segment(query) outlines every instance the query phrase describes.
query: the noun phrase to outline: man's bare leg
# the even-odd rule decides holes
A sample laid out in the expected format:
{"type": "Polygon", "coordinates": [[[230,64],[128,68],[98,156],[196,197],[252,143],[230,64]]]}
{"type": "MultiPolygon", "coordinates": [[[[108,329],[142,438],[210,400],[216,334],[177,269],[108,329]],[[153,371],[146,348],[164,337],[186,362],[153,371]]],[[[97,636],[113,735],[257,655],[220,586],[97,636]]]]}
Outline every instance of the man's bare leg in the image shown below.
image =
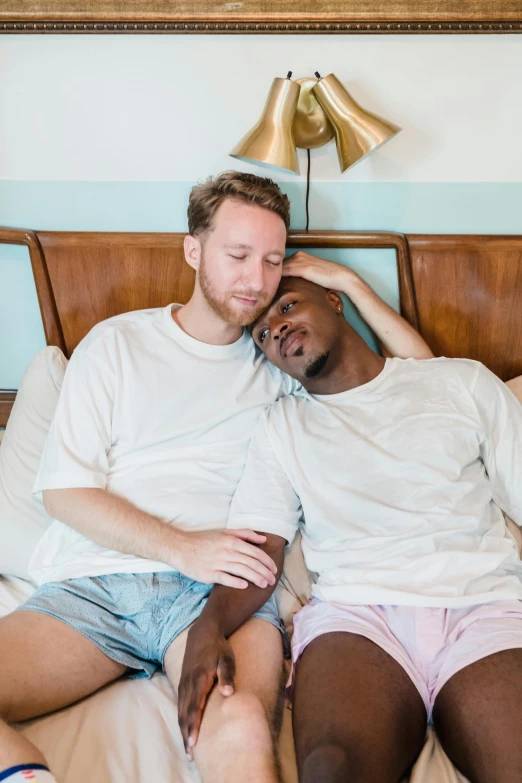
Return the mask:
{"type": "Polygon", "coordinates": [[[434,709],[434,723],[445,751],[457,768],[473,783],[521,783],[522,773],[522,649],[514,649],[500,652],[482,659],[468,666],[457,673],[444,685],[436,699],[434,709]]]}
{"type": "MultiPolygon", "coordinates": [[[[235,780],[244,783],[277,783],[278,779],[274,737],[274,727],[278,722],[278,713],[281,708],[283,659],[281,634],[275,627],[266,621],[258,618],[251,618],[230,637],[236,661],[235,693],[228,697],[221,696],[217,689],[213,690],[206,705],[195,755],[196,764],[205,783],[230,783],[235,780]]],[[[165,657],[165,668],[171,684],[176,692],[179,683],[186,633],[182,638],[177,638],[169,648],[165,657]]]]}
{"type": "Polygon", "coordinates": [[[377,645],[362,636],[340,632],[326,634],[315,639],[305,650],[296,668],[293,701],[293,722],[299,778],[300,783],[377,783],[397,783],[416,759],[423,745],[426,729],[426,712],[422,699],[409,677],[399,664],[377,645]]]}
{"type": "Polygon", "coordinates": [[[25,610],[9,615],[0,621],[0,771],[22,764],[47,764],[39,750],[23,736],[11,728],[9,724],[37,717],[69,705],[89,695],[108,683],[122,676],[128,668],[104,655],[95,645],[71,627],[45,614],[25,610]]]}

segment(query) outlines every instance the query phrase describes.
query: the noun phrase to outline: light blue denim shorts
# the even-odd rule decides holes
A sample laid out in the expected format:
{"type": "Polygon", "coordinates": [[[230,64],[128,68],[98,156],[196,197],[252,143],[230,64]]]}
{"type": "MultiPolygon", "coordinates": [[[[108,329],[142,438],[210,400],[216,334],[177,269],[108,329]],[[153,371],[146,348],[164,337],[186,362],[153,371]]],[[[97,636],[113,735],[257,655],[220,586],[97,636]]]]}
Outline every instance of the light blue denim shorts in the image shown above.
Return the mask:
{"type": "MultiPolygon", "coordinates": [[[[42,612],[69,625],[91,641],[108,657],[133,669],[127,676],[134,678],[150,678],[163,664],[165,654],[171,642],[200,615],[208,599],[212,586],[195,581],[174,571],[137,574],[114,574],[73,579],[44,584],[18,609],[42,612]]],[[[274,595],[254,616],[266,620],[281,631],[285,658],[289,653],[290,645],[285,629],[280,619],[274,595]]]]}

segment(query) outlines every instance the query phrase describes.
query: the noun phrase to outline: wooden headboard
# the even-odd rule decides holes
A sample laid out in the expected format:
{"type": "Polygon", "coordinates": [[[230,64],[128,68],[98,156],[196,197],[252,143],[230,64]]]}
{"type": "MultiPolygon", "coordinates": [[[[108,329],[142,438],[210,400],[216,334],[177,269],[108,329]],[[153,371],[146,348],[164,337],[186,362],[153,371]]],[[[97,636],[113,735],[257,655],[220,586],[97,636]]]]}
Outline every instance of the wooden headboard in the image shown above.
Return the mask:
{"type": "MultiPolygon", "coordinates": [[[[394,248],[396,252],[402,313],[421,333],[437,355],[479,359],[504,380],[522,374],[522,236],[434,235],[409,235],[381,232],[291,232],[288,243],[289,248],[308,248],[316,252],[323,248],[394,248]]],[[[47,343],[59,346],[68,357],[95,323],[125,311],[165,305],[173,301],[184,303],[190,297],[194,282],[194,272],[184,261],[182,233],[39,232],[0,227],[0,244],[20,244],[28,246],[47,343]]],[[[0,426],[7,418],[15,395],[9,393],[0,396],[0,426]]]]}

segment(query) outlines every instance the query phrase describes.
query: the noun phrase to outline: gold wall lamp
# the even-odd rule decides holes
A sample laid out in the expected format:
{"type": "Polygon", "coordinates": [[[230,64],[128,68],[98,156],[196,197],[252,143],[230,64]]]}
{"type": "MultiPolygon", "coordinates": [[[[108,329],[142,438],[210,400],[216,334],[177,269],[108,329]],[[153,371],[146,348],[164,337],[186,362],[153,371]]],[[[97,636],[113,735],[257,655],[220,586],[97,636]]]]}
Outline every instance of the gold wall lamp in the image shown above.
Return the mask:
{"type": "Polygon", "coordinates": [[[351,96],[333,73],[323,78],[317,71],[314,76],[292,81],[290,71],[286,78],[274,78],[261,118],[254,127],[240,140],[230,153],[232,157],[260,165],[271,166],[299,173],[297,147],[307,149],[308,155],[306,208],[308,229],[308,200],[310,180],[310,149],[321,147],[335,137],[339,163],[342,173],[396,135],[401,129],[394,124],[362,108],[351,96]]]}

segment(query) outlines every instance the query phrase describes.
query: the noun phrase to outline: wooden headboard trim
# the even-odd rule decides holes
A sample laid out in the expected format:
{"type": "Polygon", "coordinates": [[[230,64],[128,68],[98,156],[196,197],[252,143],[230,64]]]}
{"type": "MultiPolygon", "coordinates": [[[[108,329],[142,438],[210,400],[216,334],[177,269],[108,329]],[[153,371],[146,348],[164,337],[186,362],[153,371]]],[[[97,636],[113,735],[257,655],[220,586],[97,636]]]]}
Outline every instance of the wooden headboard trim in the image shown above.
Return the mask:
{"type": "Polygon", "coordinates": [[[430,249],[447,246],[450,241],[452,248],[459,248],[463,249],[468,248],[474,249],[478,246],[495,249],[509,249],[513,244],[520,245],[521,235],[491,235],[469,234],[443,234],[437,235],[407,234],[407,242],[410,246],[414,244],[418,248],[429,247],[430,249]]]}
{"type": "Polygon", "coordinates": [[[37,233],[23,229],[7,228],[0,228],[0,244],[11,244],[24,245],[28,247],[30,258],[43,325],[47,345],[56,345],[64,352],[66,348],[64,337],[49,276],[44,253],[37,233]]]}
{"type": "MultiPolygon", "coordinates": [[[[126,232],[92,232],[38,231],[36,236],[42,248],[59,246],[72,247],[83,246],[87,243],[103,247],[126,246],[130,244],[136,247],[148,247],[159,248],[172,246],[173,239],[180,236],[185,236],[185,233],[174,233],[126,232]]],[[[0,237],[4,230],[0,228],[0,237]]]]}
{"type": "Polygon", "coordinates": [[[16,396],[16,392],[0,392],[0,427],[5,427],[9,418],[16,396]]]}

